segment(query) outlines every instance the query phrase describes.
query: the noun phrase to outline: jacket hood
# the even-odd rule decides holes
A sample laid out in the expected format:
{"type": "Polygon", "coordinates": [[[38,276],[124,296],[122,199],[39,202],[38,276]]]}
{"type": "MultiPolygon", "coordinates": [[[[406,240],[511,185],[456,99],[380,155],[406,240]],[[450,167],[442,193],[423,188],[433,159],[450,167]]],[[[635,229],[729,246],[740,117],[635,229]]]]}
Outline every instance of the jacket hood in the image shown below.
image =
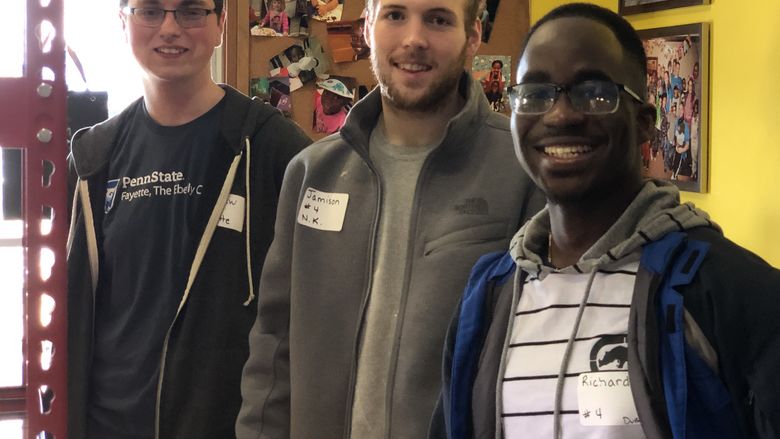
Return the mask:
{"type": "MultiPolygon", "coordinates": [[[[130,113],[143,103],[143,98],[139,98],[119,114],[99,124],[79,130],[74,135],[71,142],[71,155],[76,172],[80,178],[84,179],[98,172],[107,164],[114,141],[124,121],[130,113]]],[[[241,138],[245,123],[244,118],[236,118],[236,113],[223,112],[221,127],[221,135],[225,144],[229,146],[236,154],[244,148],[244,143],[241,138]]],[[[248,107],[248,103],[242,104],[245,99],[241,93],[227,85],[219,84],[225,90],[224,103],[226,108],[241,108],[248,107]]],[[[274,113],[268,112],[263,119],[256,121],[261,124],[274,113]]]]}
{"type": "MultiPolygon", "coordinates": [[[[557,270],[559,272],[588,272],[623,258],[640,249],[643,245],[661,238],[669,232],[688,230],[697,227],[709,227],[721,232],[720,227],[711,221],[708,214],[691,203],[681,204],[677,187],[670,183],[658,180],[648,180],[632,202],[618,219],[596,243],[584,253],[576,265],[557,270]]],[[[517,265],[528,272],[551,271],[554,269],[545,265],[543,256],[547,251],[550,230],[549,211],[546,207],[525,224],[515,235],[510,246],[510,252],[517,265]]]]}
{"type": "MultiPolygon", "coordinates": [[[[480,84],[464,71],[458,82],[458,91],[465,100],[464,106],[448,123],[445,134],[439,145],[456,148],[467,143],[466,140],[477,133],[478,129],[492,113],[490,106],[480,84]]],[[[349,113],[344,125],[339,133],[344,140],[351,145],[363,156],[367,157],[370,134],[376,125],[382,110],[382,100],[380,88],[377,86],[367,95],[357,103],[349,113]]]]}

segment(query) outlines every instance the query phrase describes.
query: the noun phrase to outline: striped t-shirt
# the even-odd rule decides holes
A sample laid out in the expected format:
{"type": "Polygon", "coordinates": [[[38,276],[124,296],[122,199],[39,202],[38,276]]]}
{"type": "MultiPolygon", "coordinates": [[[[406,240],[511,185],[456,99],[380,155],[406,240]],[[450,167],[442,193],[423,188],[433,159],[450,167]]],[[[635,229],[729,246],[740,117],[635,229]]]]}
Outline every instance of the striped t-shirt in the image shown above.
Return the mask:
{"type": "MultiPolygon", "coordinates": [[[[629,313],[638,262],[623,262],[596,273],[571,351],[564,383],[561,410],[561,430],[563,438],[631,439],[644,437],[630,393],[627,376],[627,334],[629,313]]],[[[570,335],[576,323],[579,308],[585,294],[591,273],[577,273],[541,272],[539,276],[529,275],[522,289],[512,325],[502,386],[502,419],[505,437],[509,439],[528,438],[552,438],[557,378],[570,335]]]]}

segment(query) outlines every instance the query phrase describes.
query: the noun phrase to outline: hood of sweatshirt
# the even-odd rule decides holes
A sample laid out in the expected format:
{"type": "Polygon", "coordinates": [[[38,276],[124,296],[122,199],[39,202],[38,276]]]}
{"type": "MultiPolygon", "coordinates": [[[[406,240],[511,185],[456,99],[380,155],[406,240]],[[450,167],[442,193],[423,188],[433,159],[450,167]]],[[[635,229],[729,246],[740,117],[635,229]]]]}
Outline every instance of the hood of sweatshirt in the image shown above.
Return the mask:
{"type": "MultiPolygon", "coordinates": [[[[575,265],[556,270],[563,273],[589,272],[621,259],[639,250],[643,245],[656,240],[673,231],[681,231],[704,226],[721,231],[720,227],[711,221],[708,214],[691,203],[680,203],[679,190],[673,184],[658,180],[648,180],[634,199],[624,212],[605,234],[586,251],[575,265]]],[[[514,237],[510,246],[510,253],[513,259],[520,268],[530,272],[547,272],[555,270],[544,263],[549,241],[550,225],[548,208],[544,208],[521,228],[514,237]]]]}

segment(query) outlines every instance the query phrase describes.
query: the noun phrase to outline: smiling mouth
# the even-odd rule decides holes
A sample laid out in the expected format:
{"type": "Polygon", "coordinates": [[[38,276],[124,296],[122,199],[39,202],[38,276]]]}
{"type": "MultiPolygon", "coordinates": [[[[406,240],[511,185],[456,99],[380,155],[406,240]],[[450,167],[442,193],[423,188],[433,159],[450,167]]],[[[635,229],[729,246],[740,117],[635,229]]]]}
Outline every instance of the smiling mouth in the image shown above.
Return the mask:
{"type": "Polygon", "coordinates": [[[542,148],[543,153],[548,156],[561,159],[572,159],[591,152],[594,148],[589,145],[550,145],[542,148]]]}
{"type": "Polygon", "coordinates": [[[405,71],[413,73],[426,72],[431,70],[432,68],[431,66],[423,64],[411,63],[394,63],[395,67],[405,71]]]}
{"type": "Polygon", "coordinates": [[[181,54],[187,51],[187,49],[183,48],[161,47],[162,48],[158,48],[154,49],[156,52],[168,55],[176,55],[181,54]]]}

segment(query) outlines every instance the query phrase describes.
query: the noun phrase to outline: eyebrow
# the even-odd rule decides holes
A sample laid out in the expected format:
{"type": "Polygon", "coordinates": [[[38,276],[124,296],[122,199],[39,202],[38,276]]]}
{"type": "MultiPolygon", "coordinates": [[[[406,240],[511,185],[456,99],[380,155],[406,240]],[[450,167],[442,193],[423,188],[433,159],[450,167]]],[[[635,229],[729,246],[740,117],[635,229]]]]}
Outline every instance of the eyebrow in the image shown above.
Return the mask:
{"type": "MultiPolygon", "coordinates": [[[[570,83],[574,84],[589,80],[601,80],[614,81],[611,77],[603,71],[594,69],[587,69],[585,70],[581,70],[575,73],[570,83]]],[[[538,82],[551,82],[551,78],[550,74],[544,71],[530,71],[523,75],[521,83],[538,82]]]]}
{"type": "Polygon", "coordinates": [[[186,7],[196,6],[200,6],[205,8],[208,2],[204,0],[182,0],[178,6],[179,8],[183,6],[186,7]]]}
{"type": "MultiPolygon", "coordinates": [[[[456,15],[456,14],[452,9],[444,7],[438,7],[424,10],[423,12],[424,15],[437,13],[441,14],[456,15]]],[[[395,4],[391,3],[391,4],[382,5],[382,7],[378,10],[382,11],[387,10],[401,10],[405,11],[409,9],[406,5],[395,4]]]]}

